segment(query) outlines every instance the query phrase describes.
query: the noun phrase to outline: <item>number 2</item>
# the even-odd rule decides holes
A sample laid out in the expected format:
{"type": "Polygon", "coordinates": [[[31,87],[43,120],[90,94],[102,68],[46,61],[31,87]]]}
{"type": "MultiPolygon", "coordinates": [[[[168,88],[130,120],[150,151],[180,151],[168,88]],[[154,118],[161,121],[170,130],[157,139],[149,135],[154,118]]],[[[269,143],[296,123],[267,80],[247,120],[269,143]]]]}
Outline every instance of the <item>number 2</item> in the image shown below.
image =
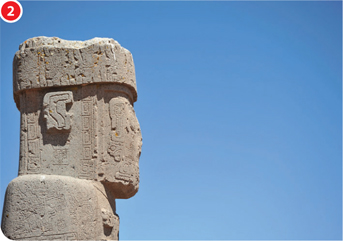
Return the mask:
{"type": "Polygon", "coordinates": [[[7,6],[9,7],[7,8],[12,10],[6,15],[9,16],[14,16],[13,11],[14,11],[14,7],[12,6],[7,6]]]}

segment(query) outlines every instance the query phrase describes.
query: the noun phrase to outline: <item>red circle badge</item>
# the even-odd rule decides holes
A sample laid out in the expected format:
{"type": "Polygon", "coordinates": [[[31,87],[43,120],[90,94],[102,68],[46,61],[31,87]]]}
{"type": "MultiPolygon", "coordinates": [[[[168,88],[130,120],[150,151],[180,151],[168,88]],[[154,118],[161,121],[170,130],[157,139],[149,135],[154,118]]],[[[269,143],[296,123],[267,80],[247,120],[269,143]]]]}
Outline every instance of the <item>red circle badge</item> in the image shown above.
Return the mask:
{"type": "Polygon", "coordinates": [[[3,3],[1,7],[1,17],[5,22],[9,23],[13,23],[17,21],[21,18],[23,11],[21,4],[17,1],[15,0],[11,0],[3,3]]]}

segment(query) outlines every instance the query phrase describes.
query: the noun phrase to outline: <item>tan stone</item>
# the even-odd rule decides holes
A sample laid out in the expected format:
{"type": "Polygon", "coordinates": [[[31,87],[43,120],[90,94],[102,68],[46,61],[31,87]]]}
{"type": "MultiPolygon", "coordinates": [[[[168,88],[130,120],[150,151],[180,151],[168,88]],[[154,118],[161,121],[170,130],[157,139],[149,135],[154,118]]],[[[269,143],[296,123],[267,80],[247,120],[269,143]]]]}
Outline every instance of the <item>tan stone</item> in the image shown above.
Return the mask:
{"type": "MultiPolygon", "coordinates": [[[[115,212],[114,198],[131,198],[139,189],[139,168],[138,164],[141,151],[142,141],[140,127],[133,108],[134,103],[137,99],[137,92],[133,60],[131,53],[112,39],[104,38],[96,38],[86,41],[68,41],[57,38],[37,37],[25,41],[15,55],[13,63],[13,76],[14,98],[18,108],[21,112],[19,176],[8,187],[4,208],[2,227],[5,234],[13,239],[84,239],[91,240],[96,239],[111,240],[117,238],[117,234],[112,229],[118,230],[118,218],[115,212]],[[46,211],[45,200],[54,197],[55,193],[59,193],[66,211],[60,214],[62,219],[54,215],[48,218],[55,225],[60,224],[73,228],[62,230],[38,231],[49,222],[45,216],[39,218],[38,214],[46,211]],[[92,213],[88,215],[84,207],[75,207],[71,200],[87,200],[92,202],[88,205],[92,213]],[[81,223],[69,218],[74,208],[78,214],[86,213],[88,219],[81,223]],[[84,228],[95,224],[95,231],[69,231],[82,229],[80,225],[84,228]],[[25,218],[32,218],[32,227],[26,224],[25,218]],[[27,204],[22,209],[19,204],[23,199],[27,204]],[[84,190],[84,195],[80,192],[75,190],[84,190]],[[35,231],[25,234],[30,229],[35,231]],[[44,177],[45,182],[39,182],[44,177]]],[[[80,202],[81,206],[87,202],[80,202]]]]}
{"type": "Polygon", "coordinates": [[[115,203],[114,199],[109,198],[103,185],[95,181],[82,180],[70,177],[51,175],[25,175],[16,178],[9,184],[6,192],[5,201],[6,205],[3,211],[3,218],[2,229],[5,235],[11,239],[18,240],[118,240],[119,219],[115,211],[115,203]]]}
{"type": "Polygon", "coordinates": [[[136,99],[136,88],[132,58],[130,53],[113,40],[96,38],[84,42],[63,40],[56,38],[38,37],[27,40],[21,46],[14,59],[14,95],[21,112],[21,139],[19,175],[28,174],[48,174],[63,175],[90,180],[98,180],[104,183],[114,191],[116,198],[128,198],[132,196],[138,191],[139,175],[138,161],[141,150],[141,135],[140,128],[133,109],[133,103],[136,99]],[[73,71],[78,71],[78,76],[86,75],[78,81],[71,80],[76,76],[73,71]],[[94,60],[96,64],[90,66],[90,60],[94,60]],[[52,85],[48,84],[50,79],[46,76],[51,76],[52,85]],[[117,74],[107,71],[116,70],[117,74]],[[66,81],[61,81],[65,77],[66,81]]]}
{"type": "Polygon", "coordinates": [[[20,45],[19,49],[14,56],[13,67],[13,81],[14,97],[18,106],[19,102],[19,96],[20,91],[28,89],[35,89],[66,86],[72,86],[93,83],[119,83],[129,87],[133,97],[133,101],[137,101],[137,94],[134,65],[131,53],[126,49],[120,46],[118,42],[109,38],[96,38],[86,41],[69,41],[54,37],[42,37],[30,38],[20,45]]]}
{"type": "Polygon", "coordinates": [[[28,174],[50,174],[71,176],[82,179],[101,181],[113,189],[117,198],[128,198],[132,196],[138,191],[139,177],[138,162],[141,150],[141,132],[129,95],[129,89],[125,86],[113,84],[94,84],[85,86],[65,87],[57,92],[52,89],[39,89],[22,91],[20,95],[21,121],[21,139],[19,175],[28,174]]]}

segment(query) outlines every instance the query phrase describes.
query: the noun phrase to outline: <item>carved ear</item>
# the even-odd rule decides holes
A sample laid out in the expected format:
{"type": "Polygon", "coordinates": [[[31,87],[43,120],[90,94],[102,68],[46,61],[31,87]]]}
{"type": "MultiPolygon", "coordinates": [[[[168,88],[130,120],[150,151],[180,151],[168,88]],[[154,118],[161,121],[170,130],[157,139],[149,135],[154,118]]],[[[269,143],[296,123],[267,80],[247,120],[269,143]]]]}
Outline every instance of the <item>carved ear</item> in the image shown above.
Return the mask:
{"type": "Polygon", "coordinates": [[[43,103],[44,113],[44,117],[46,120],[47,126],[47,130],[53,129],[62,130],[70,130],[71,126],[71,114],[67,113],[66,104],[69,103],[73,103],[73,95],[71,91],[61,91],[59,92],[52,92],[48,93],[44,96],[43,103]]]}

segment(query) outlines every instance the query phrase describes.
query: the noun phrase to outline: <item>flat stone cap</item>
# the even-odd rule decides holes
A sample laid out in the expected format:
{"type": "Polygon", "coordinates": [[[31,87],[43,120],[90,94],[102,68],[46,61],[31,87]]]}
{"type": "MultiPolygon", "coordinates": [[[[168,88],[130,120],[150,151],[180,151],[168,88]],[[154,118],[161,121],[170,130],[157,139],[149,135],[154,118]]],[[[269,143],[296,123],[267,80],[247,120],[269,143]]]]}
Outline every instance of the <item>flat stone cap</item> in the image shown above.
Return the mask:
{"type": "Polygon", "coordinates": [[[105,83],[113,83],[125,85],[130,88],[135,102],[137,99],[137,92],[133,59],[131,53],[126,49],[120,46],[118,42],[110,38],[95,38],[85,41],[71,41],[65,40],[55,37],[35,37],[27,40],[21,44],[14,57],[13,64],[13,88],[15,101],[19,107],[19,93],[24,90],[70,86],[105,83]]]}

